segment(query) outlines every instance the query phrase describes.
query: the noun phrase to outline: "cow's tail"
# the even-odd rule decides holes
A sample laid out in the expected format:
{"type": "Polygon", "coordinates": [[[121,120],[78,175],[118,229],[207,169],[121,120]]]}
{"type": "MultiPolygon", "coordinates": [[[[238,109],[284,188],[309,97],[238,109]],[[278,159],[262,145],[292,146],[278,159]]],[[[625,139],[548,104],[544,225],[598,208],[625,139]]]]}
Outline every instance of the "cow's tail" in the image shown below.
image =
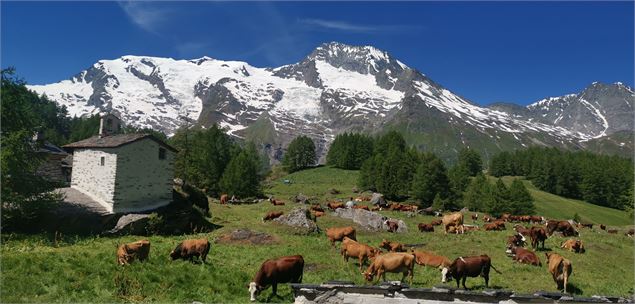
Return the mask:
{"type": "Polygon", "coordinates": [[[495,268],[493,264],[490,263],[490,267],[496,272],[499,274],[503,274],[495,268]]]}

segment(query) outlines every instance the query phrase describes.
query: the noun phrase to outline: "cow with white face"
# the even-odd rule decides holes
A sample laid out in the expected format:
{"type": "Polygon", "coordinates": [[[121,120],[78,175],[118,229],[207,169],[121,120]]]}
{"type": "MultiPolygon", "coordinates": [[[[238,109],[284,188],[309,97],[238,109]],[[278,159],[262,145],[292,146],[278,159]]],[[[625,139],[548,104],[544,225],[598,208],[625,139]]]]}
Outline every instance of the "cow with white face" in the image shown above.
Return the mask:
{"type": "Polygon", "coordinates": [[[301,283],[303,274],[304,261],[302,255],[296,255],[294,256],[288,256],[267,260],[262,264],[260,269],[255,276],[254,281],[249,283],[248,288],[251,301],[256,301],[256,297],[269,286],[273,287],[271,297],[277,296],[277,283],[301,283]]]}

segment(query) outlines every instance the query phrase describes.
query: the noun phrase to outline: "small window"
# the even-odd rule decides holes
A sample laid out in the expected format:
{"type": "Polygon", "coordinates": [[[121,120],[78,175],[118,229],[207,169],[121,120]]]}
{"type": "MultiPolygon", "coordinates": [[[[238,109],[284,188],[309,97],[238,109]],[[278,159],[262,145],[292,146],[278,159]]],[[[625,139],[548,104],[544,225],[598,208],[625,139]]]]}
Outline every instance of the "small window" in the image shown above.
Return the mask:
{"type": "Polygon", "coordinates": [[[159,158],[160,160],[164,160],[166,157],[166,149],[162,148],[159,148],[159,158]]]}
{"type": "Polygon", "coordinates": [[[103,155],[100,159],[100,165],[103,166],[105,165],[105,158],[103,155]]]}

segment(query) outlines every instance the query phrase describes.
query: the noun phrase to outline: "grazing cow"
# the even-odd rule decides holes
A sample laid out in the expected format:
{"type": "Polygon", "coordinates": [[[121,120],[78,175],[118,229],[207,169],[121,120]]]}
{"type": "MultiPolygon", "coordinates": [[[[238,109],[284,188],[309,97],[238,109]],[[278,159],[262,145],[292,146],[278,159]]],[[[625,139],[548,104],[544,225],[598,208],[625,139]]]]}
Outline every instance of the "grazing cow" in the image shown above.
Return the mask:
{"type": "Polygon", "coordinates": [[[388,227],[388,231],[393,233],[396,232],[397,232],[398,228],[399,227],[398,222],[391,220],[387,220],[383,223],[388,227]]]}
{"type": "Polygon", "coordinates": [[[361,209],[365,210],[370,211],[369,207],[364,205],[356,205],[352,206],[352,209],[361,209]]]}
{"type": "Polygon", "coordinates": [[[379,246],[381,248],[383,248],[392,252],[403,252],[405,251],[402,244],[398,242],[387,241],[386,239],[383,239],[379,246]]]}
{"type": "Polygon", "coordinates": [[[555,221],[551,220],[546,223],[547,231],[547,235],[550,236],[555,232],[562,232],[563,236],[567,237],[570,236],[577,236],[580,234],[573,228],[572,224],[567,221],[555,221]]]}
{"type": "Polygon", "coordinates": [[[518,224],[514,225],[514,230],[518,233],[524,236],[528,236],[530,235],[530,231],[531,229],[518,224]]]}
{"type": "Polygon", "coordinates": [[[148,258],[150,247],[150,242],[147,240],[140,240],[135,242],[119,245],[117,251],[117,262],[121,265],[125,265],[131,263],[136,259],[140,261],[144,261],[148,258]]]}
{"type": "Polygon", "coordinates": [[[485,231],[498,231],[507,229],[503,226],[499,225],[496,224],[498,223],[486,223],[488,224],[484,224],[483,227],[485,231]]]}
{"type": "MultiPolygon", "coordinates": [[[[444,215],[442,219],[442,222],[444,226],[444,230],[446,234],[448,233],[448,229],[452,226],[456,227],[462,225],[463,225],[463,214],[460,212],[455,212],[455,213],[444,215]]],[[[457,232],[458,234],[458,230],[457,228],[457,232]]]]}
{"type": "Polygon", "coordinates": [[[486,215],[483,216],[483,221],[486,222],[491,222],[492,220],[492,218],[490,216],[486,215]]]}
{"type": "Polygon", "coordinates": [[[228,195],[226,194],[222,194],[220,198],[220,204],[227,204],[228,199],[228,195]]]}
{"type": "Polygon", "coordinates": [[[567,240],[561,244],[561,248],[563,248],[572,251],[576,253],[584,253],[585,249],[583,244],[581,240],[574,239],[571,239],[567,240]]]}
{"type": "Polygon", "coordinates": [[[281,211],[269,211],[262,220],[263,222],[265,221],[269,221],[279,217],[283,215],[283,212],[281,211]]]}
{"type": "Polygon", "coordinates": [[[270,286],[272,287],[272,293],[271,297],[277,296],[277,284],[282,283],[301,283],[303,276],[304,260],[301,255],[295,255],[293,256],[286,256],[275,259],[268,259],[262,264],[253,281],[249,283],[250,300],[255,301],[260,292],[270,286]]]}
{"type": "Polygon", "coordinates": [[[335,211],[337,209],[341,208],[345,208],[345,207],[344,203],[330,202],[326,204],[328,205],[327,206],[330,210],[335,211]]]}
{"type": "Polygon", "coordinates": [[[476,225],[462,225],[464,231],[462,232],[466,233],[464,232],[477,231],[481,229],[476,225]]]}
{"type": "Polygon", "coordinates": [[[207,239],[203,238],[204,239],[191,239],[185,240],[178,244],[174,250],[170,253],[170,257],[174,260],[179,259],[190,260],[190,262],[194,262],[194,257],[199,257],[205,264],[207,254],[208,254],[211,246],[207,239]]]}
{"type": "Polygon", "coordinates": [[[315,204],[310,207],[310,210],[318,212],[323,212],[325,211],[320,204],[315,204]]]}
{"type": "Polygon", "coordinates": [[[311,212],[316,218],[319,217],[323,216],[325,213],[322,211],[317,211],[311,210],[311,212]]]}
{"type": "Polygon", "coordinates": [[[567,259],[563,257],[558,254],[551,252],[545,253],[547,260],[549,271],[552,275],[554,281],[556,282],[558,290],[564,290],[565,293],[567,293],[568,278],[569,278],[572,272],[572,267],[571,262],[567,259]]]}
{"type": "Polygon", "coordinates": [[[524,248],[520,247],[512,247],[510,251],[510,252],[513,256],[513,260],[518,262],[535,266],[542,266],[541,262],[537,255],[533,252],[524,248]]]}
{"type": "Polygon", "coordinates": [[[375,257],[374,261],[370,265],[366,272],[363,273],[367,281],[372,281],[374,277],[382,277],[383,281],[385,281],[385,272],[398,273],[403,273],[402,282],[408,275],[410,278],[410,284],[412,285],[414,274],[415,256],[410,253],[387,253],[375,257]]]}
{"type": "Polygon", "coordinates": [[[514,247],[522,247],[525,245],[526,239],[522,234],[517,234],[510,236],[508,236],[507,241],[507,253],[511,253],[511,249],[514,247]]]}
{"type": "Polygon", "coordinates": [[[420,265],[425,266],[437,268],[441,271],[442,275],[442,282],[445,283],[446,281],[446,275],[450,266],[451,262],[448,258],[444,256],[436,255],[430,252],[424,251],[413,250],[411,254],[414,254],[416,263],[420,265]]]}
{"type": "Polygon", "coordinates": [[[358,258],[360,271],[362,271],[364,262],[375,257],[375,256],[379,254],[379,250],[368,245],[359,243],[346,237],[344,242],[343,240],[340,252],[346,262],[348,262],[349,257],[354,257],[358,258]]]}
{"type": "Polygon", "coordinates": [[[538,216],[530,216],[530,218],[529,222],[532,223],[540,223],[544,221],[544,217],[538,216]]]}
{"type": "Polygon", "coordinates": [[[341,227],[327,228],[326,230],[326,234],[331,244],[332,247],[336,241],[341,241],[346,237],[347,237],[353,240],[356,240],[356,232],[355,228],[351,226],[346,226],[348,227],[341,227]]]}
{"type": "Polygon", "coordinates": [[[462,281],[462,285],[464,289],[467,289],[465,282],[467,277],[475,277],[480,276],[484,277],[486,289],[488,286],[490,267],[500,274],[501,274],[491,263],[490,257],[486,255],[480,255],[482,256],[460,257],[453,261],[448,270],[447,277],[448,280],[453,278],[456,279],[457,287],[459,289],[459,281],[462,281]]]}
{"type": "Polygon", "coordinates": [[[606,231],[608,232],[606,233],[613,234],[617,234],[618,230],[616,229],[610,229],[606,231]]]}
{"type": "Polygon", "coordinates": [[[538,245],[538,243],[541,243],[542,249],[545,250],[544,243],[548,236],[544,228],[542,227],[537,227],[535,226],[530,228],[530,236],[532,248],[537,249],[538,245]]]}
{"type": "Polygon", "coordinates": [[[635,234],[635,228],[632,228],[628,230],[625,234],[626,236],[633,237],[635,234]]]}
{"type": "Polygon", "coordinates": [[[442,220],[438,219],[436,220],[431,221],[431,225],[436,226],[438,226],[442,224],[442,220]]]}
{"type": "Polygon", "coordinates": [[[600,224],[600,229],[605,230],[606,230],[606,226],[604,224],[600,224]]]}
{"type": "Polygon", "coordinates": [[[478,219],[478,215],[477,213],[473,213],[471,216],[471,217],[473,221],[477,221],[478,219]]]}
{"type": "Polygon", "coordinates": [[[434,226],[431,224],[419,223],[418,226],[419,231],[422,232],[434,232],[434,226]]]}
{"type": "Polygon", "coordinates": [[[269,201],[272,205],[277,206],[281,206],[285,205],[285,203],[281,201],[279,201],[271,197],[270,199],[269,197],[269,201]]]}

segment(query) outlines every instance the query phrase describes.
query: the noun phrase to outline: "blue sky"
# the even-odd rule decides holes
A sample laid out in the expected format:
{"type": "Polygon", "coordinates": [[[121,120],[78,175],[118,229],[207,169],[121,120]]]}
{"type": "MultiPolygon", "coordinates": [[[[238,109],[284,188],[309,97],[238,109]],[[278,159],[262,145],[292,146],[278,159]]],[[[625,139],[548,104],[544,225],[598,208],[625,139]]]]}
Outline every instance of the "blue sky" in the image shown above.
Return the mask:
{"type": "Polygon", "coordinates": [[[9,2],[1,1],[1,64],[3,68],[13,65],[27,82],[37,84],[56,82],[70,77],[101,59],[111,59],[126,55],[143,55],[190,59],[205,56],[227,60],[242,60],[259,67],[278,66],[299,61],[322,42],[336,41],[356,45],[372,45],[387,51],[402,62],[422,72],[448,89],[479,104],[487,104],[500,101],[527,104],[545,97],[578,92],[595,80],[609,83],[620,81],[633,87],[634,45],[634,2],[445,2],[351,2],[347,3],[329,2],[296,3],[292,2],[255,3],[201,2],[178,3],[170,2],[9,2]]]}

